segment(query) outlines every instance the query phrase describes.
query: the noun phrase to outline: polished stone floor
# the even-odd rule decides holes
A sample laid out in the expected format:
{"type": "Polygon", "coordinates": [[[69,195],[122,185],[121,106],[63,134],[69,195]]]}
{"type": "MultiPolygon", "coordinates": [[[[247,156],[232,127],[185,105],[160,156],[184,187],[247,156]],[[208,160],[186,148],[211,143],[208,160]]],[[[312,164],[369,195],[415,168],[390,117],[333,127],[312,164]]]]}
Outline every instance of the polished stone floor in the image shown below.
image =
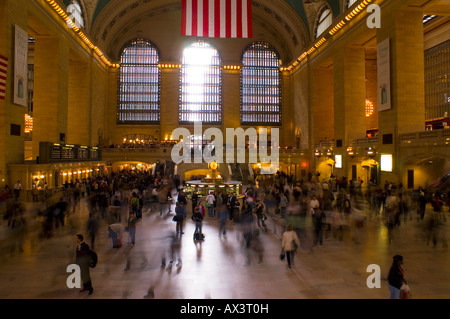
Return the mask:
{"type": "MultiPolygon", "coordinates": [[[[244,249],[240,224],[229,221],[227,225],[227,237],[218,237],[218,222],[216,217],[205,217],[203,232],[206,236],[202,243],[194,242],[192,236],[195,226],[189,218],[185,221],[184,234],[176,247],[172,240],[176,225],[172,220],[173,213],[161,216],[158,209],[145,209],[137,226],[136,245],[130,246],[127,232],[124,236],[122,248],[112,248],[111,240],[108,236],[106,221],[102,220],[94,245],[100,259],[97,267],[90,270],[95,293],[89,295],[67,287],[66,280],[70,274],[65,269],[75,261],[75,233],[84,233],[88,213],[86,201],[82,201],[66,221],[66,225],[55,230],[51,238],[41,238],[41,220],[36,213],[37,204],[27,203],[27,223],[25,227],[8,228],[4,220],[0,226],[1,232],[0,299],[241,299],[389,299],[389,292],[386,279],[393,255],[400,254],[404,256],[404,266],[405,274],[415,299],[450,299],[450,256],[448,248],[439,241],[435,247],[427,243],[422,223],[417,222],[415,211],[394,231],[393,240],[389,243],[386,229],[378,216],[367,215],[365,226],[361,230],[351,227],[344,233],[342,241],[326,231],[323,246],[311,246],[309,234],[302,242],[302,246],[296,254],[294,268],[288,269],[285,261],[279,259],[281,234],[283,229],[282,220],[276,216],[268,217],[268,232],[260,232],[259,240],[263,247],[263,259],[260,264],[257,250],[244,249]],[[372,264],[379,265],[381,270],[381,288],[368,288],[366,282],[369,275],[366,268],[372,264]],[[183,262],[179,265],[161,267],[162,255],[169,256],[173,247],[183,262]]],[[[446,221],[440,229],[439,238],[445,237],[450,223],[450,216],[445,206],[446,221]]],[[[89,236],[85,241],[90,244],[89,236]]]]}

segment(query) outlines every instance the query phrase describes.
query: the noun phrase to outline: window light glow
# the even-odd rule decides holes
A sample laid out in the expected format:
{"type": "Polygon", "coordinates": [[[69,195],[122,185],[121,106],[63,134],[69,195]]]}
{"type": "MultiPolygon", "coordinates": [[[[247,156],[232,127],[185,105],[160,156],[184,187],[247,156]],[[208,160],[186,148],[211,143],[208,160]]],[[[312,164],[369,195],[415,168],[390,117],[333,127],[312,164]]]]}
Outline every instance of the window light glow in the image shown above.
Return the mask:
{"type": "Polygon", "coordinates": [[[220,60],[218,51],[209,44],[203,41],[197,41],[185,49],[183,53],[183,61],[181,71],[180,106],[179,117],[180,123],[191,123],[197,121],[212,123],[221,123],[221,75],[220,60]]]}

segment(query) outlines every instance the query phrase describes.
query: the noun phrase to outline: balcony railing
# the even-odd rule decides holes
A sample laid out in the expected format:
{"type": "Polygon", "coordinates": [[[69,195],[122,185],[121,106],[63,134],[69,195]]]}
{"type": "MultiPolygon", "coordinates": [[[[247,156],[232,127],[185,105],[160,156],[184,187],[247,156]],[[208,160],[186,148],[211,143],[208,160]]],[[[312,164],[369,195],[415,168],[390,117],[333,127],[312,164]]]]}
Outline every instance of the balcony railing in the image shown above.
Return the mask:
{"type": "Polygon", "coordinates": [[[412,133],[402,134],[399,137],[401,147],[402,146],[415,145],[420,146],[418,145],[423,145],[431,143],[435,146],[444,145],[448,145],[450,141],[450,129],[438,129],[440,130],[425,131],[412,133]]]}

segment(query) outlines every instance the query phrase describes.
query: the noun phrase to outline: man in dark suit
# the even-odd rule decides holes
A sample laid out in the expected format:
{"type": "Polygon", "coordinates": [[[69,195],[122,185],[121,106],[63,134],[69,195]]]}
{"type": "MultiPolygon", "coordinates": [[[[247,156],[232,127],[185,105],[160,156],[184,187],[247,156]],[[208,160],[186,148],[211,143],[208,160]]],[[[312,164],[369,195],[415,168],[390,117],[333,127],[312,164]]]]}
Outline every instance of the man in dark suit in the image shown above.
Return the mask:
{"type": "Polygon", "coordinates": [[[236,204],[237,198],[235,193],[233,192],[231,196],[228,198],[228,202],[229,216],[230,220],[233,220],[234,218],[234,210],[236,206],[236,204]]]}
{"type": "Polygon", "coordinates": [[[81,273],[81,277],[83,284],[83,289],[79,292],[89,291],[89,295],[93,294],[93,290],[90,274],[90,257],[89,252],[90,250],[88,245],[84,241],[83,235],[77,233],[76,238],[77,243],[76,254],[76,264],[79,265],[81,273]]]}
{"type": "Polygon", "coordinates": [[[192,200],[192,212],[193,214],[195,210],[195,206],[196,207],[198,203],[199,197],[195,189],[192,195],[191,202],[192,200]]]}

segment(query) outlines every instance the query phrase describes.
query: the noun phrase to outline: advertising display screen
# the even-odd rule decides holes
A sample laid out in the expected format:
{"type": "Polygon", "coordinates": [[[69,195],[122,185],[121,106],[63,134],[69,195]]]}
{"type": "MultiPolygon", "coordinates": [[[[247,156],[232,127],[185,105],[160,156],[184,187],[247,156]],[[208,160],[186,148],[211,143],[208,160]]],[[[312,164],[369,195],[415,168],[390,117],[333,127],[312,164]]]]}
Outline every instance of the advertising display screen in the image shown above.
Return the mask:
{"type": "Polygon", "coordinates": [[[393,168],[393,159],[392,154],[382,154],[381,156],[380,165],[381,171],[388,172],[392,172],[393,168]]]}

